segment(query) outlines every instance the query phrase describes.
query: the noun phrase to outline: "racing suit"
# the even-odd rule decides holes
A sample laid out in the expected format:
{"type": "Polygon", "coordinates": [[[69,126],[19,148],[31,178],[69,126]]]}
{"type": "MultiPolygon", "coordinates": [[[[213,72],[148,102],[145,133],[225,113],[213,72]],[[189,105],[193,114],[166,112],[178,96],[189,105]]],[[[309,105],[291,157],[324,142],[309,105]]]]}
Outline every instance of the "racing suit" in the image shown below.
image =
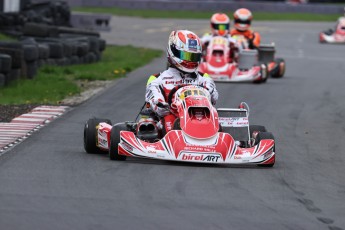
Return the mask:
{"type": "Polygon", "coordinates": [[[244,31],[240,31],[236,29],[232,29],[230,33],[231,37],[234,37],[240,35],[246,38],[248,42],[249,47],[247,48],[252,49],[257,49],[259,46],[261,41],[261,37],[259,33],[251,31],[251,30],[244,31]]]}
{"type": "MultiPolygon", "coordinates": [[[[211,33],[205,33],[201,38],[202,48],[203,52],[203,56],[207,55],[206,54],[207,48],[212,38],[220,35],[209,34],[211,33]]],[[[237,49],[236,46],[236,40],[232,38],[229,34],[222,36],[228,39],[230,46],[230,62],[232,62],[234,58],[234,55],[237,49]]]]}
{"type": "Polygon", "coordinates": [[[169,108],[165,107],[160,107],[156,105],[159,103],[167,104],[168,96],[171,90],[175,87],[179,85],[197,85],[205,87],[210,93],[212,103],[214,106],[218,98],[218,92],[215,85],[213,80],[206,74],[200,75],[202,74],[197,72],[191,73],[184,73],[173,67],[169,67],[168,69],[161,73],[156,75],[151,75],[147,83],[145,101],[149,103],[154,112],[162,119],[162,125],[166,132],[170,131],[175,120],[176,116],[170,112],[169,108]]]}

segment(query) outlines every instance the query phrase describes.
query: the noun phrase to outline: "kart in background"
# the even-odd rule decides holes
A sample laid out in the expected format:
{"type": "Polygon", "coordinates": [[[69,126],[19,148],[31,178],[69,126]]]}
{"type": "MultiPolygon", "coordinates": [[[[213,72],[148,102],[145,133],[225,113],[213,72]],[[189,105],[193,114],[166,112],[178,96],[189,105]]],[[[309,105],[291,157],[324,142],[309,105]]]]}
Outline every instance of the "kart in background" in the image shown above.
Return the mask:
{"type": "Polygon", "coordinates": [[[240,50],[237,55],[236,59],[239,61],[235,62],[230,54],[230,45],[228,39],[220,36],[215,36],[210,41],[205,54],[203,60],[199,66],[199,70],[200,72],[209,74],[212,79],[217,82],[248,82],[261,83],[266,82],[268,77],[267,72],[267,66],[264,64],[261,65],[257,64],[257,60],[258,52],[255,50],[240,50]]]}
{"type": "Polygon", "coordinates": [[[259,49],[249,49],[249,44],[247,40],[244,36],[238,35],[236,35],[232,37],[237,40],[237,44],[239,48],[239,50],[257,50],[258,52],[258,63],[261,64],[265,64],[267,67],[268,75],[273,78],[281,78],[284,76],[286,67],[285,60],[281,58],[275,58],[275,52],[276,52],[274,43],[266,44],[262,44],[257,48],[259,49]]]}
{"type": "Polygon", "coordinates": [[[331,29],[324,31],[319,34],[319,39],[320,43],[324,43],[341,44],[345,44],[345,17],[340,17],[337,22],[337,24],[335,30],[331,29]]]}
{"type": "Polygon", "coordinates": [[[91,118],[86,123],[84,129],[84,147],[87,153],[108,152],[110,160],[124,160],[128,157],[137,157],[173,161],[218,164],[249,164],[272,168],[275,162],[275,142],[273,134],[267,131],[264,126],[248,125],[249,109],[246,103],[241,103],[239,108],[223,108],[215,109],[210,101],[210,95],[206,89],[198,86],[181,86],[173,89],[170,93],[168,99],[169,104],[178,115],[171,131],[162,136],[159,130],[154,117],[149,116],[138,121],[120,123],[113,125],[106,119],[91,118]]]}

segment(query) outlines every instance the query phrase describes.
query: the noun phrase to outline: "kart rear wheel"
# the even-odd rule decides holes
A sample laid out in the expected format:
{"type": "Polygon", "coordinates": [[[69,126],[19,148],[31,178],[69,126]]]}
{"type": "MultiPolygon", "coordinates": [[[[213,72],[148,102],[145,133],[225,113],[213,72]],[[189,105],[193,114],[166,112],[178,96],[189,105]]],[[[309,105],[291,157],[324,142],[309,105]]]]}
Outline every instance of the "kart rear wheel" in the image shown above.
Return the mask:
{"type": "Polygon", "coordinates": [[[108,124],[112,125],[110,120],[109,119],[91,118],[85,123],[84,130],[84,148],[87,153],[98,153],[102,152],[96,145],[97,133],[97,129],[96,127],[99,123],[104,122],[108,124]]]}
{"type": "Polygon", "coordinates": [[[272,78],[282,78],[284,76],[285,72],[285,63],[284,59],[280,58],[276,58],[275,61],[275,67],[271,70],[270,74],[272,78]]]}
{"type": "MultiPolygon", "coordinates": [[[[262,132],[258,133],[258,134],[255,139],[256,139],[256,143],[258,143],[262,140],[271,139],[275,140],[275,139],[272,133],[270,132],[262,132]]],[[[263,167],[273,167],[275,163],[275,155],[273,159],[269,164],[259,164],[256,166],[263,167]]],[[[275,144],[273,148],[274,153],[275,151],[275,144]]]]}
{"type": "Polygon", "coordinates": [[[261,82],[259,83],[263,83],[267,82],[267,80],[269,76],[268,72],[268,68],[266,64],[262,64],[261,67],[260,74],[261,72],[261,82]]]}
{"type": "Polygon", "coordinates": [[[127,160],[126,159],[126,156],[120,155],[118,153],[118,146],[120,142],[120,131],[127,131],[127,127],[125,123],[121,123],[114,125],[111,130],[110,141],[109,156],[110,160],[123,161],[127,160]]]}

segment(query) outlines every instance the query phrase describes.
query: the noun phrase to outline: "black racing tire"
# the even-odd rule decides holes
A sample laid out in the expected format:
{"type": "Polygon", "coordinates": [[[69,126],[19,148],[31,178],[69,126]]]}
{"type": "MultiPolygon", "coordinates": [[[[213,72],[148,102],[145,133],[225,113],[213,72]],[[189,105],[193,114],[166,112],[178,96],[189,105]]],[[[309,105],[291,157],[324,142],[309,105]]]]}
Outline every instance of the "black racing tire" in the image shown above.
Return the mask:
{"type": "Polygon", "coordinates": [[[50,55],[49,45],[41,43],[38,44],[39,54],[39,59],[48,59],[50,55]]]}
{"type": "Polygon", "coordinates": [[[261,68],[260,72],[262,77],[261,79],[261,83],[266,83],[269,76],[268,69],[268,68],[266,64],[261,64],[261,68]]]}
{"type": "Polygon", "coordinates": [[[30,62],[36,61],[39,57],[39,50],[37,45],[35,44],[24,44],[23,47],[24,55],[24,59],[25,61],[30,62]]]}
{"type": "Polygon", "coordinates": [[[284,59],[280,58],[276,58],[275,61],[276,64],[275,67],[271,70],[270,74],[272,78],[282,78],[284,76],[285,72],[285,63],[284,59]]]}
{"type": "Polygon", "coordinates": [[[6,82],[6,76],[4,74],[0,73],[0,88],[5,86],[6,82]]]}
{"type": "Polygon", "coordinates": [[[71,65],[75,65],[80,63],[80,58],[77,56],[72,56],[70,59],[70,63],[71,65]]]}
{"type": "Polygon", "coordinates": [[[5,73],[5,74],[9,72],[10,72],[12,64],[12,57],[10,55],[4,54],[0,54],[0,73],[5,73]]]}
{"type": "Polygon", "coordinates": [[[90,64],[88,63],[92,63],[96,62],[97,58],[96,54],[92,52],[88,53],[85,57],[86,61],[86,63],[90,64]]]}
{"type": "MultiPolygon", "coordinates": [[[[258,143],[262,140],[271,139],[275,140],[275,139],[272,133],[270,132],[260,132],[256,137],[256,142],[258,143]]],[[[256,166],[263,167],[273,167],[275,163],[275,160],[273,163],[269,164],[259,164],[256,166]]],[[[274,145],[274,150],[273,150],[275,153],[275,147],[274,145]]]]}
{"type": "Polygon", "coordinates": [[[96,145],[97,131],[96,127],[99,123],[104,122],[108,123],[108,124],[112,125],[111,121],[109,119],[91,118],[85,123],[84,130],[84,148],[87,153],[98,153],[102,152],[96,145]]]}
{"type": "Polygon", "coordinates": [[[18,49],[8,48],[0,47],[0,53],[10,55],[12,58],[12,66],[10,66],[14,69],[17,69],[22,67],[23,59],[23,51],[22,49],[18,49]]]}
{"type": "Polygon", "coordinates": [[[91,52],[95,53],[100,51],[100,43],[99,38],[93,37],[89,37],[90,49],[91,52]]]}
{"type": "Polygon", "coordinates": [[[99,39],[99,51],[101,51],[101,52],[105,50],[106,48],[106,40],[102,39],[99,39]]]}
{"type": "Polygon", "coordinates": [[[4,41],[0,41],[0,46],[1,48],[14,49],[21,49],[23,48],[21,43],[19,42],[4,41]]]}
{"type": "Polygon", "coordinates": [[[6,85],[10,84],[10,83],[19,79],[21,75],[21,69],[11,69],[9,73],[7,74],[6,81],[6,85]]]}
{"type": "Polygon", "coordinates": [[[57,65],[56,64],[56,59],[51,58],[47,58],[49,59],[46,59],[46,65],[53,66],[57,65]]]}
{"type": "Polygon", "coordinates": [[[33,23],[26,23],[23,28],[23,35],[33,36],[44,37],[49,37],[49,26],[43,24],[33,23]]]}
{"type": "Polygon", "coordinates": [[[89,51],[89,44],[87,42],[83,42],[77,45],[77,55],[80,57],[85,56],[89,51]]]}
{"type": "Polygon", "coordinates": [[[38,67],[38,65],[36,61],[32,62],[27,62],[26,65],[26,77],[29,79],[33,79],[37,73],[38,67]]]}
{"type": "Polygon", "coordinates": [[[120,142],[120,131],[126,131],[127,129],[126,124],[124,123],[119,123],[115,125],[114,125],[111,130],[110,141],[109,156],[110,160],[123,161],[127,160],[126,159],[126,156],[120,155],[118,153],[118,146],[120,142]]]}
{"type": "Polygon", "coordinates": [[[102,60],[102,54],[103,53],[99,52],[95,54],[96,56],[96,60],[97,62],[102,60]]]}
{"type": "Polygon", "coordinates": [[[50,56],[48,57],[53,58],[63,58],[64,56],[64,48],[62,43],[54,42],[45,42],[49,47],[50,52],[50,56]]]}
{"type": "Polygon", "coordinates": [[[68,33],[71,36],[75,35],[82,36],[99,37],[100,37],[100,33],[95,31],[87,30],[83,29],[79,29],[68,27],[59,27],[58,30],[59,30],[59,34],[65,34],[66,37],[68,33]]]}
{"type": "Polygon", "coordinates": [[[65,66],[70,64],[70,62],[68,58],[64,57],[64,58],[55,59],[56,65],[61,66],[65,66]]]}
{"type": "Polygon", "coordinates": [[[63,47],[63,52],[65,57],[71,57],[73,54],[73,48],[71,43],[66,42],[62,41],[63,47]]]}

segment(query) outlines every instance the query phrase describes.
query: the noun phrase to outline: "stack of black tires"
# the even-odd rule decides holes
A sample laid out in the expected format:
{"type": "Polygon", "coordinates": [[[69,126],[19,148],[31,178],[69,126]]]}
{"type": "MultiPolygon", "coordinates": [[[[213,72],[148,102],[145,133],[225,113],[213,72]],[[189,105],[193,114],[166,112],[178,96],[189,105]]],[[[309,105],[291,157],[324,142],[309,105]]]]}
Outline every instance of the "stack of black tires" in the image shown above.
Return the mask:
{"type": "Polygon", "coordinates": [[[79,64],[86,64],[99,61],[106,46],[105,40],[100,38],[99,32],[87,31],[66,27],[61,27],[38,24],[28,23],[24,27],[22,36],[15,42],[0,42],[0,86],[6,86],[12,81],[21,77],[31,79],[35,77],[38,68],[43,65],[56,65],[61,66],[79,64]]]}
{"type": "Polygon", "coordinates": [[[62,1],[56,1],[43,4],[29,4],[25,11],[18,13],[16,17],[14,13],[8,14],[13,20],[7,21],[0,15],[0,31],[7,34],[15,36],[18,41],[10,42],[0,42],[0,87],[5,86],[17,79],[22,78],[33,79],[35,76],[39,67],[43,65],[56,65],[61,66],[79,64],[86,64],[99,61],[106,46],[105,40],[101,38],[99,32],[68,27],[69,23],[69,7],[62,1]],[[7,27],[11,27],[12,31],[8,33],[7,27]],[[6,23],[1,24],[4,19],[6,23]]]}
{"type": "Polygon", "coordinates": [[[70,26],[70,22],[71,12],[67,2],[65,1],[48,1],[50,0],[43,1],[21,0],[21,7],[20,12],[2,13],[0,11],[0,30],[13,35],[20,35],[21,32],[24,25],[28,22],[51,25],[62,26],[70,26]]]}

